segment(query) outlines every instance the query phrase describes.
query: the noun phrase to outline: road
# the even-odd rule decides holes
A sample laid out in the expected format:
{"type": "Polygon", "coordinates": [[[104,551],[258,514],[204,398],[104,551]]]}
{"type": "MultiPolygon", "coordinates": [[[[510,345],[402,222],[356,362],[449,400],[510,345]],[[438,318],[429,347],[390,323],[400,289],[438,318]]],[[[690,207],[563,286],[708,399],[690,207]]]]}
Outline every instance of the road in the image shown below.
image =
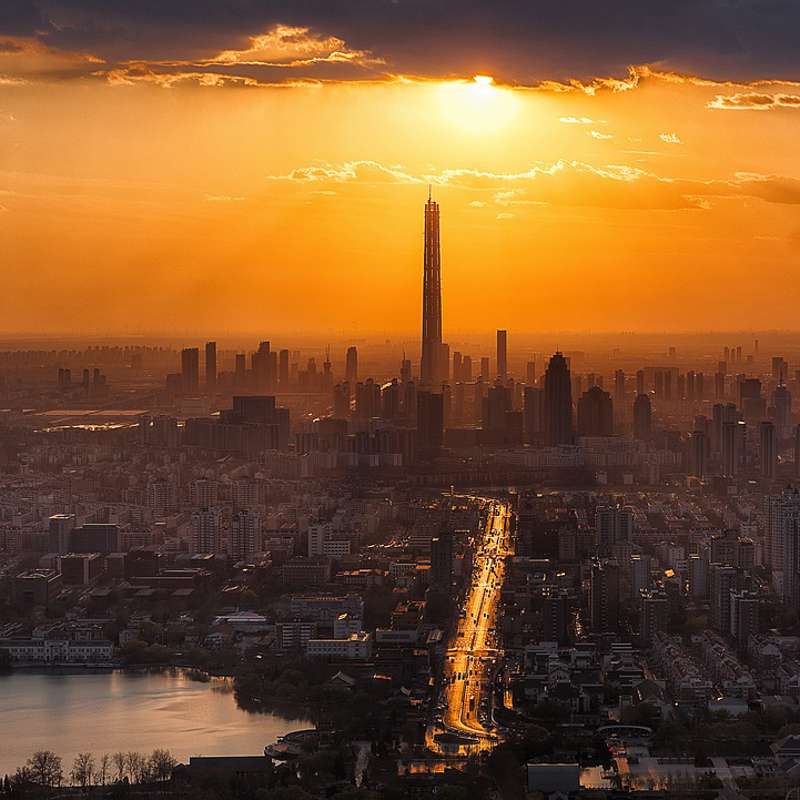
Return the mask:
{"type": "Polygon", "coordinates": [[[443,674],[445,709],[441,718],[446,729],[477,738],[479,749],[490,749],[498,740],[498,735],[491,722],[491,699],[494,671],[495,641],[493,632],[505,569],[504,559],[508,552],[508,523],[510,512],[508,505],[497,501],[491,501],[485,528],[477,543],[471,583],[467,591],[464,608],[448,646],[443,674]],[[485,701],[485,712],[481,720],[481,704],[485,701]]]}

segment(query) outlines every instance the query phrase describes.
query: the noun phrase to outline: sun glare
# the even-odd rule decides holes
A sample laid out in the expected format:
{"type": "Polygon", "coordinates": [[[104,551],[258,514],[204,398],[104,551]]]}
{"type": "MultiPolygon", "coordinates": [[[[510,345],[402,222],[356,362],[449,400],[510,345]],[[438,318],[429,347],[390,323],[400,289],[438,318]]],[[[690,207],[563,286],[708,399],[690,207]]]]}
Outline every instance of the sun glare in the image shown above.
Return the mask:
{"type": "Polygon", "coordinates": [[[512,91],[496,86],[492,77],[487,75],[476,75],[470,80],[449,82],[441,84],[441,104],[443,116],[451,123],[468,132],[475,134],[487,134],[495,132],[506,126],[515,116],[518,103],[512,91]]]}

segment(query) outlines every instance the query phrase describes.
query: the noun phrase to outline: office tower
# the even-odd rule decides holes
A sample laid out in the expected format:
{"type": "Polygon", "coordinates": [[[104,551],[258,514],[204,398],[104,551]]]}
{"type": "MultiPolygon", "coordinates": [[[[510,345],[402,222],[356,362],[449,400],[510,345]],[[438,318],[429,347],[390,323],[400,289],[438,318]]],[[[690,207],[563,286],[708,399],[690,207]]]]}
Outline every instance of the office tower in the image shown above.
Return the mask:
{"type": "Polygon", "coordinates": [[[760,601],[757,595],[749,591],[738,591],[732,590],[730,597],[730,634],[736,641],[737,652],[741,655],[746,653],[750,636],[759,633],[759,609],[760,601]]]}
{"type": "Polygon", "coordinates": [[[405,353],[401,361],[400,377],[403,384],[412,380],[412,368],[410,359],[405,359],[405,353]]]}
{"type": "Polygon", "coordinates": [[[696,430],[689,436],[689,459],[688,470],[689,474],[701,479],[705,478],[705,472],[707,445],[706,431],[696,430]]]}
{"type": "Polygon", "coordinates": [[[229,548],[229,553],[233,562],[246,561],[261,549],[261,522],[259,514],[255,511],[243,509],[233,515],[229,548]]]}
{"type": "Polygon", "coordinates": [[[634,438],[641,441],[650,441],[652,430],[652,411],[649,397],[645,394],[640,393],[635,400],[633,406],[633,424],[634,438]]]}
{"type": "Polygon", "coordinates": [[[497,377],[504,383],[508,376],[507,353],[507,330],[497,330],[496,336],[497,377]]]}
{"type": "Polygon", "coordinates": [[[484,405],[483,421],[483,426],[485,430],[497,432],[505,429],[505,415],[507,411],[511,410],[511,392],[504,386],[497,385],[489,388],[484,405]]]}
{"type": "Polygon", "coordinates": [[[762,421],[759,426],[760,436],[760,466],[761,476],[768,480],[774,480],[776,476],[777,466],[777,446],[775,425],[770,421],[762,421]]]}
{"type": "Polygon", "coordinates": [[[358,357],[357,348],[354,346],[349,346],[346,352],[346,358],[345,377],[346,381],[352,385],[356,385],[358,378],[358,357]]]}
{"type": "Polygon", "coordinates": [[[278,383],[284,389],[288,387],[289,383],[289,349],[280,349],[278,356],[278,383]]]}
{"type": "Polygon", "coordinates": [[[381,392],[381,415],[384,419],[391,420],[398,418],[400,415],[400,387],[397,379],[393,379],[390,383],[385,385],[381,392]]]}
{"type": "Polygon", "coordinates": [[[236,354],[235,359],[234,384],[235,387],[240,388],[244,387],[246,380],[246,358],[244,354],[236,354]]]}
{"type": "Polygon", "coordinates": [[[381,402],[381,390],[380,385],[374,382],[372,378],[368,378],[365,382],[356,384],[355,399],[355,410],[356,416],[364,420],[380,416],[381,402]]]}
{"type": "Polygon", "coordinates": [[[692,402],[695,400],[695,372],[691,370],[686,372],[685,381],[685,397],[687,401],[692,402]]]}
{"type": "Polygon", "coordinates": [[[766,521],[766,538],[768,562],[774,572],[784,572],[784,559],[787,537],[800,518],[800,491],[795,488],[788,487],[779,495],[773,495],[764,497],[764,509],[766,521]]]}
{"type": "Polygon", "coordinates": [[[655,633],[666,631],[668,618],[668,597],[663,591],[644,590],[641,594],[639,641],[641,647],[646,649],[651,646],[655,633]]]}
{"type": "Polygon", "coordinates": [[[555,642],[560,645],[569,645],[569,596],[567,591],[551,588],[542,596],[542,641],[549,642],[555,642]]]}
{"type": "Polygon", "coordinates": [[[463,356],[462,363],[462,378],[463,382],[471,382],[473,378],[472,371],[472,360],[471,356],[463,356]]]}
{"type": "Polygon", "coordinates": [[[480,376],[484,381],[488,381],[490,378],[490,361],[489,357],[482,357],[480,361],[480,376]]]}
{"type": "Polygon", "coordinates": [[[589,597],[590,626],[592,633],[611,633],[619,631],[619,564],[614,560],[604,560],[596,562],[592,566],[589,597]]]}
{"type": "Polygon", "coordinates": [[[785,385],[781,384],[774,389],[772,400],[772,405],[774,409],[774,418],[776,429],[776,435],[779,442],[787,439],[791,437],[792,417],[792,396],[788,389],[785,385]]]}
{"type": "Polygon", "coordinates": [[[417,395],[417,433],[418,451],[422,457],[433,457],[440,451],[443,442],[444,420],[444,406],[442,394],[428,391],[419,391],[417,395]]]}
{"type": "Polygon", "coordinates": [[[738,474],[739,458],[739,438],[737,429],[740,423],[729,421],[723,421],[722,426],[721,454],[722,462],[722,474],[726,477],[734,477],[738,474]]]}
{"type": "Polygon", "coordinates": [[[441,589],[450,590],[453,576],[453,540],[452,533],[446,530],[442,530],[437,537],[431,538],[431,585],[441,589]]]}
{"type": "Polygon", "coordinates": [[[725,398],[725,373],[718,370],[715,374],[715,399],[722,400],[725,398]]]}
{"type": "Polygon", "coordinates": [[[579,436],[611,436],[613,432],[613,403],[610,395],[598,386],[593,386],[579,398],[577,405],[577,431],[579,436]]]}
{"type": "Polygon", "coordinates": [[[220,551],[220,542],[222,517],[220,509],[204,509],[191,513],[192,553],[216,553],[220,551]]]}
{"type": "Polygon", "coordinates": [[[429,388],[442,382],[443,369],[439,362],[442,355],[442,315],[440,227],[438,202],[432,201],[429,190],[429,195],[424,212],[424,262],[422,328],[421,378],[422,387],[429,388]]]}
{"type": "Polygon", "coordinates": [[[465,387],[464,383],[460,382],[454,386],[453,403],[453,419],[455,423],[459,424],[463,423],[465,415],[465,387]]]}
{"type": "Polygon", "coordinates": [[[535,385],[536,377],[535,360],[531,360],[526,363],[526,381],[527,385],[531,386],[535,385]]]}
{"type": "Polygon", "coordinates": [[[711,564],[709,572],[710,582],[711,616],[712,627],[721,632],[726,634],[730,631],[731,615],[731,591],[736,589],[736,567],[718,564],[711,564]]]}
{"type": "Polygon", "coordinates": [[[205,348],[205,378],[206,390],[209,395],[213,395],[216,391],[217,373],[217,363],[216,342],[212,341],[206,343],[205,348]]]}
{"type": "Polygon", "coordinates": [[[350,415],[350,404],[351,400],[350,393],[350,387],[348,383],[340,383],[333,386],[333,413],[335,418],[342,419],[347,419],[350,415]]]}
{"type": "Polygon", "coordinates": [[[633,538],[633,521],[634,517],[633,510],[628,507],[606,506],[598,506],[595,515],[597,549],[600,554],[607,555],[611,552],[614,545],[625,542],[631,542],[633,538]]]}
{"type": "Polygon", "coordinates": [[[771,358],[772,376],[773,380],[780,384],[783,384],[788,373],[788,364],[783,357],[775,356],[771,358]]]}
{"type": "Polygon", "coordinates": [[[651,558],[648,554],[632,554],[631,558],[630,567],[631,596],[638,601],[641,596],[641,592],[650,588],[651,558]]]}
{"type": "Polygon", "coordinates": [[[697,401],[701,401],[705,398],[704,377],[703,373],[695,373],[695,397],[697,401]]]}
{"type": "Polygon", "coordinates": [[[199,390],[199,348],[184,348],[181,353],[181,373],[182,389],[185,394],[196,394],[199,390]]]}
{"type": "Polygon", "coordinates": [[[744,420],[749,424],[756,424],[766,416],[766,401],[761,395],[761,380],[754,378],[749,378],[741,381],[739,385],[740,408],[741,408],[744,420]]]}
{"type": "Polygon", "coordinates": [[[452,359],[452,380],[457,383],[462,381],[462,354],[458,351],[454,351],[452,359]]]}
{"type": "Polygon", "coordinates": [[[544,393],[542,389],[531,386],[526,386],[524,392],[524,403],[523,408],[525,437],[527,442],[530,443],[537,441],[539,436],[543,433],[544,417],[544,393]]]}
{"type": "Polygon", "coordinates": [[[573,444],[573,425],[570,371],[566,360],[561,352],[556,352],[549,361],[544,377],[544,402],[545,434],[548,445],[573,444]]]}
{"type": "Polygon", "coordinates": [[[639,369],[636,373],[636,390],[637,396],[640,395],[645,394],[645,374],[644,370],[639,369]]]}
{"type": "Polygon", "coordinates": [[[614,401],[617,405],[618,408],[622,408],[625,397],[625,373],[623,370],[619,369],[615,371],[614,382],[614,401]]]}
{"type": "Polygon", "coordinates": [[[702,555],[698,554],[690,554],[687,559],[689,592],[693,599],[698,600],[705,600],[708,596],[708,563],[702,555]]]}
{"type": "Polygon", "coordinates": [[[64,554],[68,553],[72,550],[71,541],[71,535],[76,526],[76,516],[73,514],[55,514],[48,519],[48,550],[53,553],[64,554]]]}

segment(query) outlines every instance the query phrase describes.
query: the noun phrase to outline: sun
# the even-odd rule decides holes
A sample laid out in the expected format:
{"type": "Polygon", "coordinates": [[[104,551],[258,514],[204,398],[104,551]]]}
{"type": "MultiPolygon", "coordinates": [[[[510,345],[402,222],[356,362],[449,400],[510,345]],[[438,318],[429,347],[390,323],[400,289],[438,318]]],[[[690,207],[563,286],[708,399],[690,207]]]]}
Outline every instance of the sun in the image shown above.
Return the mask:
{"type": "Polygon", "coordinates": [[[479,135],[497,132],[511,122],[516,114],[518,102],[512,91],[506,88],[497,86],[492,75],[477,74],[470,80],[449,81],[441,84],[441,107],[444,118],[466,132],[479,135]]]}

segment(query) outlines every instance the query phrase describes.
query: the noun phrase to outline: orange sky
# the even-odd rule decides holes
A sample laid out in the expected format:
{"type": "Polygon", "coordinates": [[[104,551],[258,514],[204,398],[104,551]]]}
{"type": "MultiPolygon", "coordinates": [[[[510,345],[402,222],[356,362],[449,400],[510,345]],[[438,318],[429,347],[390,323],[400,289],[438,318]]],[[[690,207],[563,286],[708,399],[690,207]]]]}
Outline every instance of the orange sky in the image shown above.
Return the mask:
{"type": "Polygon", "coordinates": [[[0,331],[124,333],[287,331],[416,333],[420,323],[422,209],[429,182],[442,207],[444,333],[458,331],[633,330],[794,329],[800,293],[800,161],[797,157],[798,85],[718,84],[641,70],[624,84],[569,87],[564,84],[512,89],[483,81],[398,80],[250,88],[200,86],[192,79],[165,88],[153,80],[120,76],[59,82],[31,80],[17,61],[22,79],[0,79],[0,254],[4,281],[0,304],[0,331]]]}

